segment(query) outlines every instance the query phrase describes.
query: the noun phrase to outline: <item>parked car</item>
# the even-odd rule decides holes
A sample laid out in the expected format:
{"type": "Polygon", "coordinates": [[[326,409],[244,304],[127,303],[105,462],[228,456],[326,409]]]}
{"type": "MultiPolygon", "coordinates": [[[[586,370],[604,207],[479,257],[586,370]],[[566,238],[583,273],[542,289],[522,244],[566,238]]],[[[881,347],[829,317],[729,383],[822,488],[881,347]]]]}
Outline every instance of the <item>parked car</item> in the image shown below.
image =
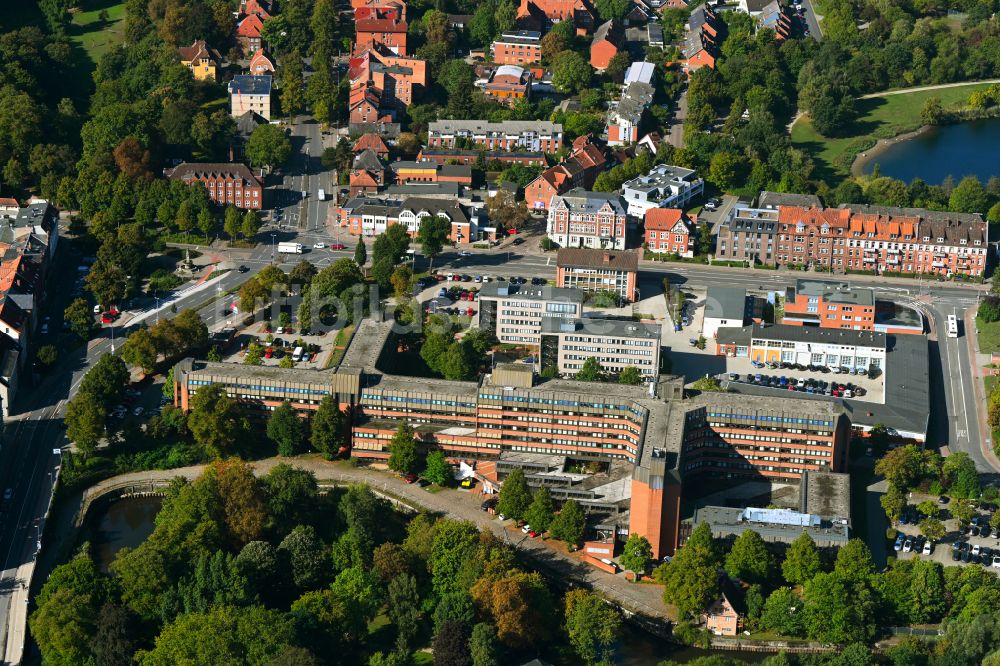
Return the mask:
{"type": "Polygon", "coordinates": [[[348,249],[346,245],[340,243],[336,243],[329,246],[331,250],[341,250],[348,249]]]}
{"type": "Polygon", "coordinates": [[[908,553],[912,552],[913,548],[913,537],[907,537],[904,542],[903,547],[903,552],[908,553]]]}
{"type": "Polygon", "coordinates": [[[521,528],[522,533],[526,534],[531,531],[531,527],[530,524],[526,523],[521,528]]]}
{"type": "Polygon", "coordinates": [[[904,543],[905,539],[905,535],[901,533],[898,533],[894,544],[894,550],[898,552],[902,550],[904,543]]]}
{"type": "Polygon", "coordinates": [[[407,484],[413,484],[417,480],[417,476],[414,472],[410,472],[405,475],[404,480],[407,484]]]}
{"type": "Polygon", "coordinates": [[[327,245],[323,242],[317,242],[313,244],[313,249],[325,249],[327,245]]]}

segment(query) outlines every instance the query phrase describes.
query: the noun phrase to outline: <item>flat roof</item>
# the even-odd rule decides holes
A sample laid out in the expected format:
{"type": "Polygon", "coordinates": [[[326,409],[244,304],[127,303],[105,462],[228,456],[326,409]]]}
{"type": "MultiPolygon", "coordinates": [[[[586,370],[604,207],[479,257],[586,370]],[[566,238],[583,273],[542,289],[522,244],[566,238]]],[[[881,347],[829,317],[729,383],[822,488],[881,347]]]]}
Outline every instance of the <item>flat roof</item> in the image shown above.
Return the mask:
{"type": "Polygon", "coordinates": [[[781,193],[769,191],[762,191],[759,196],[758,205],[762,208],[776,208],[780,206],[790,206],[806,208],[819,207],[822,205],[818,196],[809,194],[785,193],[781,193]]]}
{"type": "Polygon", "coordinates": [[[790,542],[804,532],[809,534],[819,546],[841,545],[849,540],[849,526],[836,522],[823,522],[818,526],[801,526],[773,523],[748,522],[743,519],[744,510],[739,508],[712,506],[704,506],[695,511],[693,522],[695,526],[707,522],[715,535],[724,536],[739,535],[746,531],[755,531],[766,541],[790,542]]]}
{"type": "Polygon", "coordinates": [[[569,320],[557,317],[543,317],[541,323],[541,332],[550,334],[571,333],[577,332],[597,336],[656,340],[660,340],[662,327],[658,324],[645,324],[629,320],[619,320],[603,318],[589,317],[573,320],[569,320]]]}
{"type": "Polygon", "coordinates": [[[380,322],[365,316],[357,327],[339,366],[355,368],[368,371],[374,371],[379,357],[388,340],[394,322],[391,320],[380,322]]]}
{"type": "Polygon", "coordinates": [[[753,339],[777,340],[797,342],[847,345],[880,348],[885,348],[887,343],[885,333],[870,331],[861,331],[845,329],[829,329],[813,327],[777,324],[771,325],[764,325],[754,324],[750,327],[753,339]]]}
{"type": "Polygon", "coordinates": [[[923,331],[924,316],[916,308],[893,301],[875,300],[875,325],[888,328],[912,328],[920,332],[923,331]]]}
{"type": "Polygon", "coordinates": [[[828,517],[844,518],[850,520],[851,516],[850,505],[850,475],[846,473],[841,473],[811,470],[807,470],[804,474],[800,484],[800,507],[805,513],[828,517]]]}
{"type": "Polygon", "coordinates": [[[801,279],[796,281],[794,289],[788,288],[796,295],[822,297],[824,301],[832,303],[865,306],[875,306],[874,292],[871,288],[863,287],[852,287],[849,283],[824,280],[808,279],[801,279]]]}
{"type": "Polygon", "coordinates": [[[704,316],[722,319],[736,319],[743,321],[746,315],[747,307],[747,293],[745,288],[735,287],[716,287],[708,287],[704,316]]]}
{"type": "Polygon", "coordinates": [[[481,286],[479,293],[479,298],[515,298],[531,300],[583,303],[585,296],[583,291],[578,289],[554,287],[547,285],[542,286],[524,285],[514,285],[508,282],[491,282],[481,286]]]}

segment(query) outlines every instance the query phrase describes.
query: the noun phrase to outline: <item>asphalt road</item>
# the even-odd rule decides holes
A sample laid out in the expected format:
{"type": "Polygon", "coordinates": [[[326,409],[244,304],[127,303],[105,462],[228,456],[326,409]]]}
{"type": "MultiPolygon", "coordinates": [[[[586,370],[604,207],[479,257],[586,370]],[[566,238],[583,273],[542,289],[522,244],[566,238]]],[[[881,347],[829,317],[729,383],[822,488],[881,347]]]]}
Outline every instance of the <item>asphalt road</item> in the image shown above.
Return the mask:
{"type": "Polygon", "coordinates": [[[822,34],[820,26],[815,13],[815,8],[811,0],[802,0],[802,5],[804,9],[804,18],[810,32],[810,36],[818,41],[822,38],[822,34]]]}

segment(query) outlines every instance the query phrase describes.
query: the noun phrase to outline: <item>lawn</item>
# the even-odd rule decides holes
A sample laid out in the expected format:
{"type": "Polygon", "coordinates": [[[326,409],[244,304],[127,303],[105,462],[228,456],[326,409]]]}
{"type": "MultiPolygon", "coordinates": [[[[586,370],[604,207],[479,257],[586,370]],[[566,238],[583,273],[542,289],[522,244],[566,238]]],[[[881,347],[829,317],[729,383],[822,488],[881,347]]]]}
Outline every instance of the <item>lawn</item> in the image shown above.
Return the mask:
{"type": "Polygon", "coordinates": [[[92,82],[91,75],[100,59],[104,54],[122,42],[124,29],[125,3],[118,0],[81,0],[78,10],[73,11],[71,23],[67,28],[67,35],[73,48],[73,74],[66,86],[72,89],[72,96],[79,101],[85,100],[91,90],[92,82]],[[100,15],[102,11],[107,11],[107,20],[102,22],[100,15]]]}
{"type": "Polygon", "coordinates": [[[975,90],[986,88],[990,84],[982,84],[896,95],[886,97],[858,100],[857,105],[859,116],[850,135],[833,138],[822,137],[814,128],[808,117],[801,118],[792,128],[791,137],[793,144],[811,155],[815,163],[818,176],[832,183],[848,175],[855,156],[873,146],[879,138],[890,138],[921,127],[920,112],[926,99],[938,96],[945,108],[963,104],[975,90]]]}
{"type": "Polygon", "coordinates": [[[984,323],[977,319],[977,332],[980,352],[985,354],[1000,351],[1000,322],[984,323]]]}

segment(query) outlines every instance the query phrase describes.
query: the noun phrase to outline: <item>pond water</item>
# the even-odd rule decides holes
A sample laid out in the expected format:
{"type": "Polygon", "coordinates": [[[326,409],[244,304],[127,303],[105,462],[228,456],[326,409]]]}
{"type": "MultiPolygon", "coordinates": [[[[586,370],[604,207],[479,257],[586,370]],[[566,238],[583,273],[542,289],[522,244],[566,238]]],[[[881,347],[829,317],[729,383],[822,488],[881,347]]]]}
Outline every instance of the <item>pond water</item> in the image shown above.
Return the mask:
{"type": "Polygon", "coordinates": [[[117,553],[124,547],[137,547],[153,532],[155,516],[162,506],[163,497],[150,496],[129,498],[116,501],[96,507],[93,518],[92,543],[95,561],[102,571],[106,571],[117,553]]]}
{"type": "Polygon", "coordinates": [[[881,175],[900,179],[908,183],[915,178],[920,178],[930,184],[941,184],[950,174],[956,181],[967,175],[975,175],[984,183],[992,176],[1000,176],[1000,161],[997,157],[996,149],[1000,144],[1000,119],[986,119],[936,127],[913,138],[891,145],[864,166],[864,172],[870,174],[875,164],[879,165],[881,175]]]}
{"type": "MultiPolygon", "coordinates": [[[[137,547],[153,532],[155,516],[162,506],[163,497],[134,497],[115,501],[95,507],[93,516],[92,541],[95,560],[101,570],[107,570],[118,551],[125,547],[137,547]]],[[[616,654],[616,666],[656,666],[660,661],[669,660],[685,663],[702,656],[717,655],[753,663],[761,662],[767,654],[724,651],[712,651],[677,646],[624,623],[622,635],[616,654]]]]}

